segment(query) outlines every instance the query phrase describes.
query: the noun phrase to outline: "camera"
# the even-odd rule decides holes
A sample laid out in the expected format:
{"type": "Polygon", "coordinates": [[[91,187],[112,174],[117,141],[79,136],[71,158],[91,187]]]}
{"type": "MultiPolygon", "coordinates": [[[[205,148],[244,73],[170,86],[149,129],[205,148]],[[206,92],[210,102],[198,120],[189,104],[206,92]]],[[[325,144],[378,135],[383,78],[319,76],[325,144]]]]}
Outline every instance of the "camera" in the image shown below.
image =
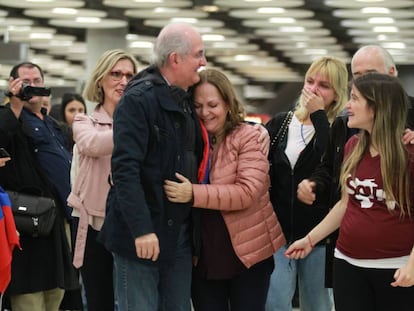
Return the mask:
{"type": "Polygon", "coordinates": [[[40,87],[34,87],[27,84],[23,84],[19,94],[17,95],[16,96],[25,101],[29,100],[33,97],[36,96],[48,96],[52,93],[51,92],[50,88],[40,87]]]}

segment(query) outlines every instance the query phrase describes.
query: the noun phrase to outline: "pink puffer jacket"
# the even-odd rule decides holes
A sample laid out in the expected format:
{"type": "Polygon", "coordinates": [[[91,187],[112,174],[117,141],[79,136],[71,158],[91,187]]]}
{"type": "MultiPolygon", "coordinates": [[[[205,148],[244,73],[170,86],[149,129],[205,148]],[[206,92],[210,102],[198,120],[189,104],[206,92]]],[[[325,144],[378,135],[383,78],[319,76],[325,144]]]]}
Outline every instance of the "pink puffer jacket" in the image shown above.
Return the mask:
{"type": "Polygon", "coordinates": [[[270,201],[268,192],[269,186],[269,166],[267,158],[262,152],[258,140],[260,131],[247,124],[243,124],[226,137],[217,149],[212,152],[211,159],[210,184],[204,185],[193,185],[194,201],[194,207],[212,209],[221,211],[228,230],[236,254],[247,268],[269,257],[285,244],[285,239],[281,228],[270,201]]]}

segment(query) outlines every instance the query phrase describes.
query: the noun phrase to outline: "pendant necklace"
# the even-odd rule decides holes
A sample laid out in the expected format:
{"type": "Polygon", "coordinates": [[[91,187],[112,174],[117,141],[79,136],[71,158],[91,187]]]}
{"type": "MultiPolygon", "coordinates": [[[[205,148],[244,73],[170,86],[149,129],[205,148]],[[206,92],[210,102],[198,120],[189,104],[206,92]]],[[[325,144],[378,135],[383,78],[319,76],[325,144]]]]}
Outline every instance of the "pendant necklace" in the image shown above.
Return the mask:
{"type": "Polygon", "coordinates": [[[307,143],[305,139],[303,131],[304,125],[305,124],[301,123],[301,136],[302,140],[305,145],[306,147],[307,145],[307,143]]]}

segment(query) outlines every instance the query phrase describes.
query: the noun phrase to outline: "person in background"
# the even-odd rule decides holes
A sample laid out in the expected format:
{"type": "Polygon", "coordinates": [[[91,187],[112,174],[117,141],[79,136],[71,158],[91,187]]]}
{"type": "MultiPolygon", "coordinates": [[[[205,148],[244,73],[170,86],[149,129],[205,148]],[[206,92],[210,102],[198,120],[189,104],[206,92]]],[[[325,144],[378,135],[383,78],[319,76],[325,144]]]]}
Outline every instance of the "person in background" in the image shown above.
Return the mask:
{"type": "Polygon", "coordinates": [[[321,222],[287,249],[286,256],[295,259],[304,258],[310,254],[314,245],[339,227],[339,235],[335,249],[333,285],[336,311],[350,310],[361,311],[369,310],[384,311],[397,309],[403,311],[413,310],[412,298],[414,294],[414,197],[412,190],[414,179],[414,145],[404,145],[402,139],[407,117],[408,99],[401,84],[398,79],[389,75],[377,73],[368,73],[358,77],[353,81],[350,99],[346,106],[348,114],[348,127],[360,129],[360,132],[349,139],[345,146],[344,159],[340,175],[341,199],[321,222]]]}
{"type": "MultiPolygon", "coordinates": [[[[68,146],[68,148],[72,156],[72,161],[71,168],[75,165],[77,165],[76,161],[73,157],[73,150],[74,144],[72,126],[74,116],[78,113],[86,113],[86,105],[82,95],[75,93],[66,93],[62,95],[61,104],[53,105],[50,110],[50,115],[56,120],[62,131],[66,139],[68,146]],[[57,119],[53,116],[57,107],[57,119]]],[[[76,290],[78,291],[66,292],[61,305],[61,310],[74,309],[69,307],[73,305],[80,306],[76,309],[80,309],[82,304],[87,304],[81,301],[86,299],[80,295],[80,290],[76,290]]],[[[74,250],[76,231],[78,227],[78,218],[73,218],[71,225],[71,249],[74,250]]],[[[72,183],[72,175],[71,177],[71,185],[72,183]]],[[[81,279],[81,286],[83,283],[81,279]]],[[[72,174],[72,168],[71,170],[71,176],[72,174]]]]}
{"type": "Polygon", "coordinates": [[[168,199],[174,203],[192,203],[194,208],[201,209],[201,253],[198,261],[193,270],[192,285],[192,301],[195,310],[232,310],[236,311],[247,310],[264,310],[271,273],[274,268],[273,254],[286,242],[269,198],[269,165],[266,154],[261,151],[261,146],[256,142],[261,132],[244,122],[244,108],[228,78],[218,70],[207,69],[200,72],[200,81],[195,85],[193,99],[196,113],[205,126],[210,137],[210,168],[206,184],[194,184],[187,178],[177,173],[178,182],[166,179],[164,187],[168,199]]]}
{"type": "Polygon", "coordinates": [[[21,250],[15,250],[13,254],[12,269],[12,278],[6,294],[11,300],[12,311],[57,311],[66,290],[71,290],[79,287],[79,282],[71,262],[72,256],[68,237],[65,231],[68,227],[67,223],[71,221],[70,210],[66,204],[66,198],[70,191],[70,185],[69,174],[71,161],[69,152],[65,147],[64,137],[59,127],[53,119],[46,115],[46,110],[42,108],[42,99],[39,95],[23,101],[19,96],[23,83],[36,87],[44,87],[44,75],[42,70],[38,65],[28,62],[22,62],[11,69],[8,89],[9,103],[5,106],[0,106],[0,146],[4,147],[11,155],[11,159],[6,166],[0,170],[0,184],[7,190],[25,192],[30,194],[47,196],[53,198],[58,208],[56,220],[50,236],[42,237],[34,237],[24,234],[20,235],[21,250]]]}
{"type": "Polygon", "coordinates": [[[332,295],[331,290],[324,287],[324,276],[325,246],[322,240],[311,256],[303,260],[289,260],[284,255],[285,250],[291,242],[300,237],[322,219],[328,213],[329,209],[326,200],[321,199],[315,202],[310,206],[302,203],[296,197],[297,184],[312,173],[315,168],[320,162],[328,142],[330,124],[343,109],[347,98],[347,91],[348,75],[345,63],[337,58],[327,56],[314,61],[306,72],[302,93],[294,110],[289,123],[288,113],[280,113],[270,120],[266,125],[270,133],[272,144],[269,156],[271,166],[270,177],[271,183],[270,198],[283,229],[287,242],[275,255],[275,264],[276,268],[272,275],[266,307],[267,311],[279,311],[292,310],[292,300],[298,278],[299,297],[300,307],[305,310],[324,311],[332,311],[332,295]]]}
{"type": "MultiPolygon", "coordinates": [[[[358,132],[357,129],[349,129],[347,126],[348,116],[344,114],[335,119],[331,127],[331,132],[328,147],[321,163],[310,176],[299,183],[297,190],[298,199],[307,204],[312,205],[316,198],[325,197],[329,199],[328,204],[331,208],[340,198],[340,189],[339,180],[340,170],[343,159],[344,147],[346,142],[350,137],[358,132]]],[[[398,72],[396,66],[392,57],[387,50],[379,46],[373,45],[368,45],[360,48],[354,55],[351,62],[351,71],[354,78],[370,72],[376,72],[391,75],[396,77],[398,72]]],[[[327,240],[326,249],[326,268],[325,285],[332,288],[332,267],[335,244],[338,232],[334,232],[327,240]]],[[[403,138],[404,143],[414,143],[414,132],[412,131],[414,123],[414,119],[413,98],[409,97],[410,103],[407,117],[406,128],[403,138]]]]}
{"type": "MultiPolygon", "coordinates": [[[[351,61],[351,69],[353,78],[355,78],[366,73],[372,72],[376,72],[390,75],[396,77],[398,76],[397,68],[393,59],[391,55],[387,50],[380,46],[374,45],[368,45],[362,47],[356,51],[351,61]]],[[[406,128],[413,129],[414,127],[414,98],[409,95],[409,107],[406,124],[406,128]]],[[[409,135],[405,138],[411,138],[414,144],[414,135],[409,135]]]]}
{"type": "Polygon", "coordinates": [[[174,173],[178,172],[190,177],[194,183],[197,179],[197,171],[203,157],[204,143],[202,139],[200,124],[193,110],[187,89],[199,81],[198,69],[206,64],[201,35],[190,25],[182,23],[172,23],[164,27],[159,34],[154,45],[153,64],[141,71],[128,85],[114,114],[114,148],[111,164],[111,180],[112,184],[107,201],[107,212],[99,239],[114,256],[115,272],[115,283],[120,310],[186,311],[190,310],[190,295],[192,250],[191,203],[177,204],[169,202],[163,190],[163,180],[174,178],[174,173]]]}
{"type": "MultiPolygon", "coordinates": [[[[0,310],[3,310],[3,295],[5,292],[11,279],[11,268],[12,256],[14,248],[17,247],[20,249],[19,237],[17,232],[11,207],[10,199],[8,195],[0,185],[0,310]]],[[[0,169],[5,166],[7,161],[11,159],[6,153],[5,155],[2,148],[2,154],[0,154],[0,169]]]]}
{"type": "Polygon", "coordinates": [[[84,98],[80,94],[76,93],[65,93],[62,97],[60,107],[60,112],[61,120],[66,123],[71,127],[74,119],[77,114],[86,114],[87,110],[84,98]]]}
{"type": "Polygon", "coordinates": [[[74,141],[73,136],[72,126],[74,118],[76,114],[87,114],[87,109],[84,98],[80,94],[76,93],[66,93],[62,95],[61,104],[57,106],[59,106],[59,115],[58,122],[68,142],[68,147],[72,154],[73,154],[74,141]]]}
{"type": "MultiPolygon", "coordinates": [[[[99,59],[84,90],[84,96],[87,100],[98,103],[90,116],[85,115],[80,101],[74,102],[69,100],[72,96],[67,96],[68,102],[66,106],[62,101],[62,111],[70,111],[70,107],[75,108],[79,112],[74,118],[72,126],[74,139],[78,154],[78,172],[68,199],[68,203],[73,209],[73,215],[79,218],[79,222],[75,245],[74,266],[80,269],[86,296],[88,311],[114,311],[113,258],[111,253],[105,249],[103,245],[97,242],[96,237],[104,222],[106,201],[110,186],[108,180],[110,173],[110,164],[113,147],[113,115],[127,84],[137,72],[137,64],[135,58],[123,50],[117,49],[105,51],[99,59]]],[[[70,122],[70,117],[66,113],[66,120],[70,122]]]]}

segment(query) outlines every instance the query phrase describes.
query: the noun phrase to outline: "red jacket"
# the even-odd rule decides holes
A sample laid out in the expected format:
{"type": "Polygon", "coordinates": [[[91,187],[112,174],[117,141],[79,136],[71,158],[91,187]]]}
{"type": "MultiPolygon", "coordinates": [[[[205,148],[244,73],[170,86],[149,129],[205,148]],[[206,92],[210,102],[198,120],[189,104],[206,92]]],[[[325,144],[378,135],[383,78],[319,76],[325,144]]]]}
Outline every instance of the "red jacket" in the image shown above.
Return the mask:
{"type": "Polygon", "coordinates": [[[11,208],[11,204],[8,196],[0,186],[0,203],[1,207],[0,212],[0,293],[4,293],[11,279],[11,269],[12,253],[15,246],[17,246],[20,248],[19,242],[19,238],[17,233],[11,208]]]}

